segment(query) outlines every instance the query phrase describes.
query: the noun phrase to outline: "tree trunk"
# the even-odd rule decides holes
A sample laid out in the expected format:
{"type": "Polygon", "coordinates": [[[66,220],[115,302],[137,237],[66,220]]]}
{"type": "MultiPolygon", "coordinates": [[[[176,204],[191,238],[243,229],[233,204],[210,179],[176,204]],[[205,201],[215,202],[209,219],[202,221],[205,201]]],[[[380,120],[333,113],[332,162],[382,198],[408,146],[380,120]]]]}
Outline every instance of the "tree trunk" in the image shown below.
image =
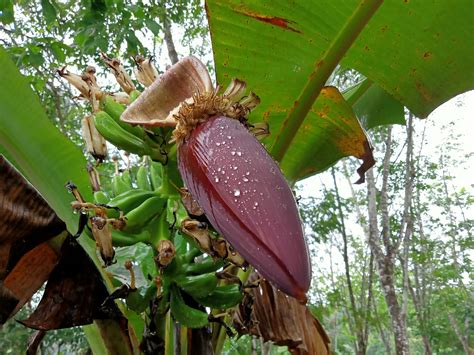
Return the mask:
{"type": "MultiPolygon", "coordinates": [[[[473,355],[473,352],[470,351],[470,348],[468,342],[468,337],[464,334],[463,333],[459,327],[454,317],[451,313],[448,314],[449,320],[459,340],[462,344],[464,351],[466,355],[473,355]]],[[[467,325],[465,328],[468,329],[467,325]]]]}
{"type": "Polygon", "coordinates": [[[340,197],[336,178],[334,168],[331,169],[334,186],[337,206],[336,206],[339,216],[339,220],[341,225],[340,230],[343,240],[343,257],[345,269],[345,273],[351,307],[352,317],[354,318],[356,337],[357,337],[356,348],[356,355],[365,355],[367,346],[366,338],[364,334],[364,325],[358,311],[354,295],[350,273],[348,250],[348,240],[344,220],[345,220],[340,197]]]}
{"type": "Polygon", "coordinates": [[[164,40],[166,44],[168,50],[168,54],[171,62],[173,64],[177,63],[179,59],[174,43],[173,38],[171,26],[171,22],[167,14],[166,7],[166,0],[160,0],[159,3],[161,6],[161,12],[160,19],[163,26],[164,40]]]}
{"type": "Polygon", "coordinates": [[[164,39],[167,46],[168,52],[169,57],[172,63],[173,64],[177,63],[179,59],[178,60],[178,55],[176,50],[175,47],[172,35],[171,27],[171,23],[165,14],[163,22],[164,39]]]}
{"type": "Polygon", "coordinates": [[[390,227],[388,209],[388,178],[391,154],[391,130],[389,127],[386,142],[386,151],[383,163],[382,187],[380,199],[380,205],[382,221],[382,237],[383,249],[380,240],[380,234],[378,226],[376,194],[377,194],[373,169],[369,170],[367,176],[368,203],[369,209],[369,244],[374,255],[377,267],[382,290],[390,315],[394,336],[396,353],[400,355],[410,354],[406,324],[403,313],[398,301],[395,287],[394,266],[396,247],[391,241],[390,236],[390,227]]]}

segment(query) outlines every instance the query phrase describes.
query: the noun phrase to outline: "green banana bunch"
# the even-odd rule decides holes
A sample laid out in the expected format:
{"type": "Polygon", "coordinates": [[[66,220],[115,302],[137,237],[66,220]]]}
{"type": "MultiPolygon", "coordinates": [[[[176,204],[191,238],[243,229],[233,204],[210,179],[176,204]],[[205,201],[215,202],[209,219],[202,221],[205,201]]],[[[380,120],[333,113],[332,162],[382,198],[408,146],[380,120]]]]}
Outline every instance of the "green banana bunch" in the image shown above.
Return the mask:
{"type": "Polygon", "coordinates": [[[139,126],[133,126],[120,120],[120,116],[125,110],[125,106],[119,103],[110,96],[106,94],[101,101],[101,108],[116,122],[125,130],[134,135],[142,139],[143,139],[146,134],[143,128],[139,126]]]}
{"type": "Polygon", "coordinates": [[[171,312],[174,318],[183,325],[190,328],[200,328],[206,326],[208,323],[208,314],[205,312],[191,307],[186,304],[183,299],[180,289],[176,286],[172,284],[171,291],[171,298],[170,300],[171,312]]]}
{"type": "Polygon", "coordinates": [[[95,112],[94,120],[95,126],[101,135],[108,141],[120,149],[143,156],[144,155],[151,155],[152,152],[145,142],[140,138],[121,127],[109,114],[104,111],[95,112]]]}
{"type": "Polygon", "coordinates": [[[204,306],[217,309],[225,309],[233,307],[240,303],[242,300],[244,295],[239,284],[228,284],[226,285],[218,286],[216,289],[206,296],[202,297],[198,297],[197,295],[192,295],[194,299],[204,306]]]}
{"type": "Polygon", "coordinates": [[[127,185],[131,190],[133,187],[132,178],[129,170],[126,170],[122,172],[121,178],[125,185],[127,185]]]}
{"type": "Polygon", "coordinates": [[[124,230],[126,232],[133,232],[141,230],[154,216],[160,215],[164,208],[167,200],[159,196],[154,196],[147,199],[141,204],[124,215],[127,221],[126,226],[124,230]]]}
{"type": "Polygon", "coordinates": [[[108,204],[109,200],[110,200],[106,193],[100,190],[95,192],[94,193],[94,202],[97,204],[108,204]]]}
{"type": "Polygon", "coordinates": [[[141,165],[138,169],[136,176],[136,181],[138,188],[139,188],[143,190],[152,190],[152,186],[150,180],[149,181],[148,171],[147,167],[145,165],[141,165]]]}
{"type": "Polygon", "coordinates": [[[180,275],[174,279],[177,285],[187,293],[194,297],[198,297],[198,298],[207,296],[217,288],[218,280],[214,272],[210,272],[212,273],[208,273],[195,276],[188,276],[180,275]]]}
{"type": "Polygon", "coordinates": [[[140,232],[135,234],[126,233],[118,230],[112,230],[112,236],[113,244],[120,247],[133,245],[139,242],[143,242],[148,243],[150,240],[150,232],[146,230],[140,232]]]}
{"type": "Polygon", "coordinates": [[[129,189],[119,194],[109,201],[106,204],[113,207],[117,207],[125,213],[129,212],[143,203],[148,199],[152,197],[157,196],[154,192],[150,191],[146,191],[141,189],[129,189]]]}
{"type": "Polygon", "coordinates": [[[214,260],[212,257],[207,257],[201,262],[197,263],[193,262],[194,263],[189,263],[183,266],[183,271],[187,274],[193,275],[214,272],[224,266],[224,261],[221,259],[214,260]]]}
{"type": "Polygon", "coordinates": [[[127,171],[121,175],[117,174],[112,179],[112,191],[115,196],[119,195],[132,189],[133,187],[131,183],[130,176],[129,172],[127,171]]]}
{"type": "Polygon", "coordinates": [[[149,169],[151,185],[154,190],[158,189],[161,185],[162,183],[163,167],[161,164],[151,161],[149,165],[149,169]]]}

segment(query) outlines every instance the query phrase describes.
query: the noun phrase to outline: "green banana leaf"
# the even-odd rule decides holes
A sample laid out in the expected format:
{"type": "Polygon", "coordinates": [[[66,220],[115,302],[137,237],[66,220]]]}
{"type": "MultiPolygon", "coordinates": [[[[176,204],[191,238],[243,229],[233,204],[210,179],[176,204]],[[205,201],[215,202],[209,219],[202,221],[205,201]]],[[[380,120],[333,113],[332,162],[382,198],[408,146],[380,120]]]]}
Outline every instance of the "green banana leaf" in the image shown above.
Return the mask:
{"type": "Polygon", "coordinates": [[[0,103],[0,146],[13,158],[13,162],[22,171],[26,178],[41,194],[58,215],[67,225],[68,230],[74,234],[77,228],[77,216],[73,215],[70,203],[74,200],[73,196],[66,191],[65,184],[70,180],[77,186],[85,199],[92,200],[91,189],[86,170],[86,161],[81,151],[58,130],[47,117],[38,99],[30,88],[26,78],[22,76],[4,49],[0,47],[0,65],[2,69],[0,73],[0,103]]]}
{"type": "Polygon", "coordinates": [[[352,0],[335,2],[328,0],[311,1],[301,0],[292,1],[206,0],[207,10],[216,66],[217,81],[223,86],[234,76],[245,80],[250,88],[261,97],[262,102],[251,115],[250,121],[268,121],[272,135],[263,142],[281,162],[284,172],[291,181],[325,170],[344,155],[355,155],[361,151],[361,138],[355,139],[352,146],[341,155],[340,144],[329,144],[345,138],[343,133],[352,128],[356,133],[360,130],[347,113],[339,118],[336,113],[345,111],[343,107],[326,110],[332,115],[327,119],[335,124],[326,124],[311,113],[323,105],[322,100],[332,106],[344,105],[341,100],[330,102],[320,95],[305,117],[294,117],[293,109],[305,95],[310,82],[330,58],[335,68],[345,52],[346,56],[341,62],[344,66],[357,69],[373,82],[374,86],[353,102],[354,108],[368,128],[383,124],[403,123],[400,114],[403,104],[418,115],[424,116],[449,98],[474,87],[474,41],[463,41],[473,30],[472,6],[468,0],[431,2],[421,1],[387,1],[380,4],[377,0],[361,1],[352,0]],[[372,6],[375,13],[367,25],[356,15],[362,6],[372,6]],[[281,139],[291,143],[286,150],[279,149],[281,139]],[[363,29],[358,39],[348,28],[363,29]],[[300,132],[313,125],[312,134],[300,132]],[[296,120],[297,131],[287,129],[296,120]],[[320,144],[320,137],[325,137],[327,144],[320,144]],[[383,104],[388,102],[391,107],[383,109],[383,104]],[[343,42],[346,46],[334,46],[343,42]]]}
{"type": "Polygon", "coordinates": [[[371,129],[375,127],[383,125],[396,124],[405,125],[404,110],[403,105],[397,100],[390,95],[379,86],[374,84],[371,80],[365,79],[365,80],[344,92],[343,95],[349,105],[350,104],[364,129],[371,129]]]}
{"type": "Polygon", "coordinates": [[[339,159],[349,155],[364,159],[367,155],[372,156],[365,134],[351,108],[345,101],[340,92],[335,87],[325,87],[309,113],[288,150],[280,166],[289,181],[294,182],[324,170],[331,166],[339,159]],[[316,156],[315,152],[320,152],[316,156]]]}
{"type": "Polygon", "coordinates": [[[474,3],[470,0],[440,1],[385,1],[353,45],[342,62],[342,65],[356,69],[388,92],[410,109],[416,115],[423,118],[440,105],[454,96],[474,88],[474,42],[471,37],[474,32],[474,3]]]}
{"type": "MultiPolygon", "coordinates": [[[[0,110],[0,152],[8,152],[8,156],[29,182],[36,188],[58,215],[66,224],[69,232],[73,234],[77,231],[78,225],[77,216],[73,214],[70,203],[75,199],[68,193],[64,185],[69,181],[73,182],[79,189],[85,199],[91,201],[93,196],[86,170],[86,161],[81,151],[58,130],[47,117],[38,99],[29,86],[27,80],[23,77],[9,57],[6,51],[0,47],[0,110]]],[[[79,242],[91,257],[100,272],[104,272],[96,255],[95,242],[86,236],[79,238],[79,242]]],[[[100,332],[95,323],[87,327],[86,334],[92,347],[98,351],[105,348],[99,343],[100,332]]],[[[118,329],[118,325],[112,324],[110,328],[118,329]]],[[[123,341],[119,339],[114,341],[118,342],[123,341]]]]}

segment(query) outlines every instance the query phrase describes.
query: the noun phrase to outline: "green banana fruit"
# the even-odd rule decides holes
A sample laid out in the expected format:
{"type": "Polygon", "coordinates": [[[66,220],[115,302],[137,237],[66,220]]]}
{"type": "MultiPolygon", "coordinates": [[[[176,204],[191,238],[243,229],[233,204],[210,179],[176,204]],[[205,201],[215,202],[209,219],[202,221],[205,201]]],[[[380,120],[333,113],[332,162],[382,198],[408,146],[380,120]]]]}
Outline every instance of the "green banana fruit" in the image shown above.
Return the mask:
{"type": "Polygon", "coordinates": [[[228,285],[219,286],[212,292],[208,295],[204,297],[192,297],[202,305],[208,307],[218,309],[227,309],[235,306],[241,302],[243,298],[243,293],[240,289],[240,286],[236,284],[226,284],[228,285]]]}
{"type": "Polygon", "coordinates": [[[208,315],[206,312],[187,306],[182,297],[181,292],[177,286],[172,286],[171,293],[171,301],[170,299],[171,312],[173,316],[180,324],[189,328],[200,328],[206,326],[208,323],[208,315]]]}
{"type": "Polygon", "coordinates": [[[120,149],[143,156],[144,155],[150,155],[150,149],[142,139],[129,132],[124,129],[112,118],[104,111],[95,112],[95,125],[100,134],[108,141],[120,149]]]}
{"type": "Polygon", "coordinates": [[[137,289],[136,292],[130,293],[126,300],[127,306],[131,309],[138,313],[143,312],[148,307],[150,302],[152,298],[156,297],[157,293],[157,286],[155,282],[151,282],[148,286],[137,289]],[[144,292],[143,291],[144,288],[146,288],[144,292]]]}
{"type": "Polygon", "coordinates": [[[192,263],[186,264],[183,268],[185,273],[190,274],[201,274],[205,273],[214,272],[223,267],[225,263],[223,259],[219,259],[215,260],[211,257],[206,257],[202,262],[196,263],[192,263]]]}
{"type": "Polygon", "coordinates": [[[139,96],[141,93],[141,92],[137,90],[134,90],[129,93],[129,97],[130,103],[134,102],[139,96]]]}
{"type": "Polygon", "coordinates": [[[116,101],[109,95],[105,95],[101,102],[101,106],[104,111],[116,122],[125,130],[142,139],[146,134],[142,127],[138,126],[133,126],[127,123],[120,120],[120,116],[125,110],[125,106],[121,104],[116,101]]]}
{"type": "Polygon", "coordinates": [[[138,188],[145,190],[152,190],[152,187],[148,177],[148,170],[146,166],[145,165],[141,165],[138,170],[137,173],[137,184],[138,188]]]}
{"type": "Polygon", "coordinates": [[[151,191],[147,191],[140,189],[130,189],[116,196],[107,203],[109,206],[117,207],[125,213],[127,213],[140,205],[146,200],[157,195],[151,191]]]}
{"type": "Polygon", "coordinates": [[[149,165],[150,175],[150,179],[152,187],[155,191],[157,189],[161,186],[162,182],[163,167],[162,164],[155,162],[151,161],[149,165]]]}
{"type": "Polygon", "coordinates": [[[133,245],[139,242],[149,242],[150,238],[150,234],[149,232],[145,230],[139,233],[135,234],[130,234],[122,232],[118,230],[113,230],[112,233],[112,237],[113,245],[116,246],[128,246],[133,245]]]}
{"type": "Polygon", "coordinates": [[[112,179],[112,192],[113,192],[115,196],[119,195],[131,189],[130,185],[125,181],[124,181],[120,175],[115,175],[112,179]]]}
{"type": "Polygon", "coordinates": [[[94,193],[94,202],[97,204],[108,204],[109,200],[109,198],[105,192],[101,191],[97,191],[95,192],[94,193]]]}
{"type": "Polygon", "coordinates": [[[145,300],[143,296],[140,292],[140,289],[135,289],[130,291],[130,292],[126,298],[126,303],[128,308],[138,313],[142,312],[147,308],[148,304],[145,300]]]}
{"type": "Polygon", "coordinates": [[[138,231],[144,227],[152,218],[160,214],[165,206],[166,200],[161,197],[157,196],[152,197],[147,199],[142,204],[130,211],[125,215],[127,222],[124,232],[129,232],[138,231]]]}
{"type": "Polygon", "coordinates": [[[174,280],[179,287],[189,294],[194,297],[206,297],[217,288],[218,280],[214,272],[209,273],[195,276],[185,276],[181,275],[176,277],[174,280]]]}
{"type": "Polygon", "coordinates": [[[127,170],[123,172],[121,176],[121,180],[128,186],[128,190],[133,189],[132,179],[129,170],[127,170]]]}

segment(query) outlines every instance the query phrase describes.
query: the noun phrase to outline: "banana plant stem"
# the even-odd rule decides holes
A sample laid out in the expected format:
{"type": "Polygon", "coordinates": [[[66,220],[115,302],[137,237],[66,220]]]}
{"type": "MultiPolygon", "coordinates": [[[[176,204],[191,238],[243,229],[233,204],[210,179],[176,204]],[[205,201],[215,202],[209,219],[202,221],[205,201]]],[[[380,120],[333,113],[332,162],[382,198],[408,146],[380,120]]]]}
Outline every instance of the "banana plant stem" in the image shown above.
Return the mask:
{"type": "Polygon", "coordinates": [[[293,106],[283,123],[274,144],[271,149],[271,153],[277,161],[281,161],[308,113],[319,95],[321,90],[329,77],[337,65],[368,22],[384,0],[361,0],[359,4],[347,21],[333,40],[329,47],[321,58],[316,61],[314,69],[310,75],[308,80],[299,96],[295,101],[293,106]]]}
{"type": "MultiPolygon", "coordinates": [[[[220,355],[222,351],[225,341],[227,337],[227,333],[224,327],[220,326],[216,328],[219,333],[218,334],[217,340],[216,340],[214,349],[216,355],[220,355]]],[[[245,271],[241,269],[238,270],[237,275],[244,285],[247,281],[250,275],[253,270],[254,269],[250,266],[245,271]]],[[[231,318],[229,315],[225,315],[224,322],[228,324],[231,322],[231,318]]]]}

